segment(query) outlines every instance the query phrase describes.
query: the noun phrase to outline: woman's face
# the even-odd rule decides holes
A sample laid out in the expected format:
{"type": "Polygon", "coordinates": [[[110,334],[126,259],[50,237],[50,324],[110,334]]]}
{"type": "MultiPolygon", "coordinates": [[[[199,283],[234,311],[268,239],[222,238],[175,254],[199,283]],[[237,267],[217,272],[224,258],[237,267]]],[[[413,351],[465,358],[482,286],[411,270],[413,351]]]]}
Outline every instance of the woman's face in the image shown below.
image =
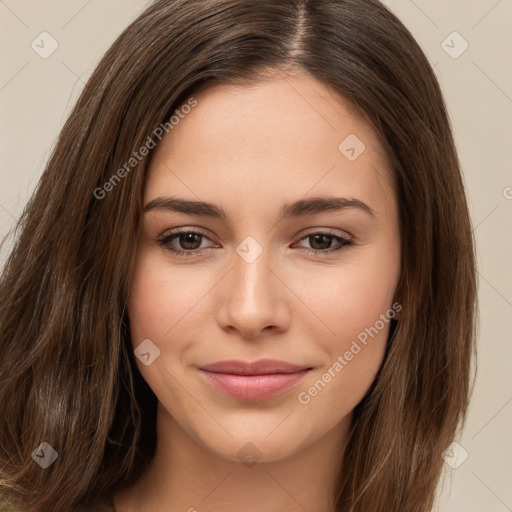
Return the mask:
{"type": "Polygon", "coordinates": [[[182,117],[154,151],[143,196],[145,208],[129,305],[132,341],[140,371],[160,402],[159,411],[175,428],[206,449],[226,459],[256,458],[263,461],[280,460],[306,448],[337,429],[349,425],[354,408],[369,389],[383,360],[391,319],[400,308],[392,305],[400,272],[400,241],[398,211],[391,170],[376,135],[346,102],[333,95],[324,85],[305,74],[286,78],[279,76],[253,86],[217,85],[194,96],[198,104],[182,117]],[[257,366],[248,364],[265,360],[275,361],[257,366]]]}

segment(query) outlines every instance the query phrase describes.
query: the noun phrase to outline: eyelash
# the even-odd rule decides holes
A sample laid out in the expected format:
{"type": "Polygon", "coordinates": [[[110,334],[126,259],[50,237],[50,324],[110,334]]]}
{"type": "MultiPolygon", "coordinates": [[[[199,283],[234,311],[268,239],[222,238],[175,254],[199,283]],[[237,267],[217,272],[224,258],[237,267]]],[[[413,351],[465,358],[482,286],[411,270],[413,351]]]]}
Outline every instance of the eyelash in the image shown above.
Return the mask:
{"type": "MultiPolygon", "coordinates": [[[[178,250],[171,247],[170,243],[181,234],[193,234],[207,238],[208,238],[206,234],[192,229],[178,229],[170,233],[160,236],[156,241],[159,246],[181,258],[186,258],[198,256],[204,253],[205,249],[186,250],[178,250]]],[[[302,250],[308,254],[327,256],[331,253],[337,252],[349,246],[353,245],[353,241],[347,238],[341,236],[331,231],[327,230],[323,231],[309,233],[301,238],[299,242],[313,236],[318,235],[330,237],[338,240],[341,244],[335,249],[322,249],[324,250],[302,248],[302,250]]]]}

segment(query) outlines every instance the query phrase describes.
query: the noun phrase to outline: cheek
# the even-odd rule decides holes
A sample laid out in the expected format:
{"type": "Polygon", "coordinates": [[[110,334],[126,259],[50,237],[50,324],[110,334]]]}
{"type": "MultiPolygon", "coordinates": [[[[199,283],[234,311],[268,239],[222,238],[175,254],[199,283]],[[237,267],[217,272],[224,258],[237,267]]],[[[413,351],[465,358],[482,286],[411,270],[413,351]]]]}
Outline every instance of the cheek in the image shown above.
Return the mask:
{"type": "MultiPolygon", "coordinates": [[[[288,276],[288,282],[294,282],[297,295],[305,298],[304,302],[309,308],[309,318],[321,321],[323,335],[316,338],[332,356],[333,349],[338,351],[342,349],[366,329],[372,327],[392,306],[400,271],[399,254],[394,248],[387,253],[376,247],[371,250],[363,250],[347,255],[342,265],[330,268],[320,267],[305,269],[302,275],[288,276]]],[[[298,320],[299,324],[305,317],[301,316],[298,320]]],[[[378,327],[382,329],[380,321],[378,327]]]]}
{"type": "Polygon", "coordinates": [[[144,340],[149,339],[158,347],[159,351],[157,358],[147,366],[136,357],[136,363],[142,376],[159,399],[165,403],[171,403],[170,408],[173,412],[173,416],[179,416],[181,410],[188,402],[186,394],[182,396],[181,386],[177,383],[183,379],[182,371],[187,352],[193,344],[194,337],[193,326],[198,324],[196,315],[201,315],[202,298],[208,292],[208,284],[201,279],[194,279],[184,270],[171,269],[162,258],[148,251],[143,251],[137,261],[128,303],[132,346],[135,350],[144,340]],[[165,397],[170,391],[173,398],[171,402],[165,397]]]}
{"type": "Polygon", "coordinates": [[[320,428],[325,433],[335,427],[342,419],[347,417],[362,400],[373,383],[384,356],[386,338],[388,329],[384,329],[365,346],[357,341],[335,351],[332,362],[315,374],[305,386],[298,390],[296,397],[297,408],[301,413],[301,430],[315,432],[320,428]]]}
{"type": "Polygon", "coordinates": [[[374,271],[357,272],[348,270],[345,279],[342,274],[336,284],[331,281],[328,294],[323,303],[319,301],[317,305],[319,314],[334,333],[329,336],[316,338],[318,344],[326,355],[325,362],[298,391],[296,398],[305,413],[304,420],[307,424],[304,428],[314,430],[319,423],[326,432],[352,411],[363,398],[373,383],[384,359],[392,321],[397,311],[392,307],[397,275],[395,268],[385,274],[374,271]]]}
{"type": "Polygon", "coordinates": [[[311,298],[310,306],[328,329],[323,330],[328,335],[312,337],[325,354],[325,363],[299,392],[297,398],[299,403],[321,417],[327,425],[331,425],[353,409],[364,396],[372,384],[384,358],[392,320],[400,308],[393,308],[393,300],[400,272],[400,251],[398,241],[396,245],[378,244],[347,256],[344,264],[327,273],[321,268],[304,282],[302,292],[311,298]]]}
{"type": "Polygon", "coordinates": [[[132,284],[128,306],[133,341],[136,345],[137,339],[152,338],[159,344],[170,338],[178,342],[183,337],[176,334],[183,333],[194,314],[200,313],[201,299],[211,287],[206,279],[190,275],[185,270],[175,269],[171,272],[168,266],[159,259],[147,256],[142,258],[137,265],[132,284]]]}

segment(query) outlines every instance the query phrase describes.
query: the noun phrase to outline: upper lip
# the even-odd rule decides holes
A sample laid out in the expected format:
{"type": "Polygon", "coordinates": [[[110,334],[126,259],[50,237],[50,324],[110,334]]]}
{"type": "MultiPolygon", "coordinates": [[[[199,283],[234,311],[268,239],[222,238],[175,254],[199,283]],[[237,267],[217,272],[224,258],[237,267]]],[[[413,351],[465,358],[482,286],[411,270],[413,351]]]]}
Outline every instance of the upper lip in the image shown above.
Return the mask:
{"type": "Polygon", "coordinates": [[[201,366],[199,369],[215,373],[221,373],[241,375],[263,375],[285,373],[295,373],[306,370],[311,369],[311,367],[305,366],[300,366],[283,361],[267,359],[251,362],[247,362],[239,360],[231,360],[221,361],[201,366]]]}

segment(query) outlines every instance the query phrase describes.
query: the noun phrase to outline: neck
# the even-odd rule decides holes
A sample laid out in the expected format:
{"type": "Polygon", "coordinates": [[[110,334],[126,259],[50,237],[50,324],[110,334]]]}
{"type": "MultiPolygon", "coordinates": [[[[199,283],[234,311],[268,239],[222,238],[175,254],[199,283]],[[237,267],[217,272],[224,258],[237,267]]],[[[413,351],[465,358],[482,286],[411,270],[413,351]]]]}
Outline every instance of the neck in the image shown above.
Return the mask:
{"type": "Polygon", "coordinates": [[[246,512],[294,512],[298,511],[319,512],[334,511],[333,498],[339,473],[342,469],[341,461],[348,437],[352,415],[349,415],[302,451],[272,462],[258,462],[258,450],[251,444],[246,444],[241,454],[247,454],[249,458],[235,461],[224,459],[187,434],[159,403],[157,418],[157,445],[155,455],[146,471],[134,485],[114,495],[115,512],[200,512],[218,510],[225,512],[237,512],[242,509],[246,512]]]}

